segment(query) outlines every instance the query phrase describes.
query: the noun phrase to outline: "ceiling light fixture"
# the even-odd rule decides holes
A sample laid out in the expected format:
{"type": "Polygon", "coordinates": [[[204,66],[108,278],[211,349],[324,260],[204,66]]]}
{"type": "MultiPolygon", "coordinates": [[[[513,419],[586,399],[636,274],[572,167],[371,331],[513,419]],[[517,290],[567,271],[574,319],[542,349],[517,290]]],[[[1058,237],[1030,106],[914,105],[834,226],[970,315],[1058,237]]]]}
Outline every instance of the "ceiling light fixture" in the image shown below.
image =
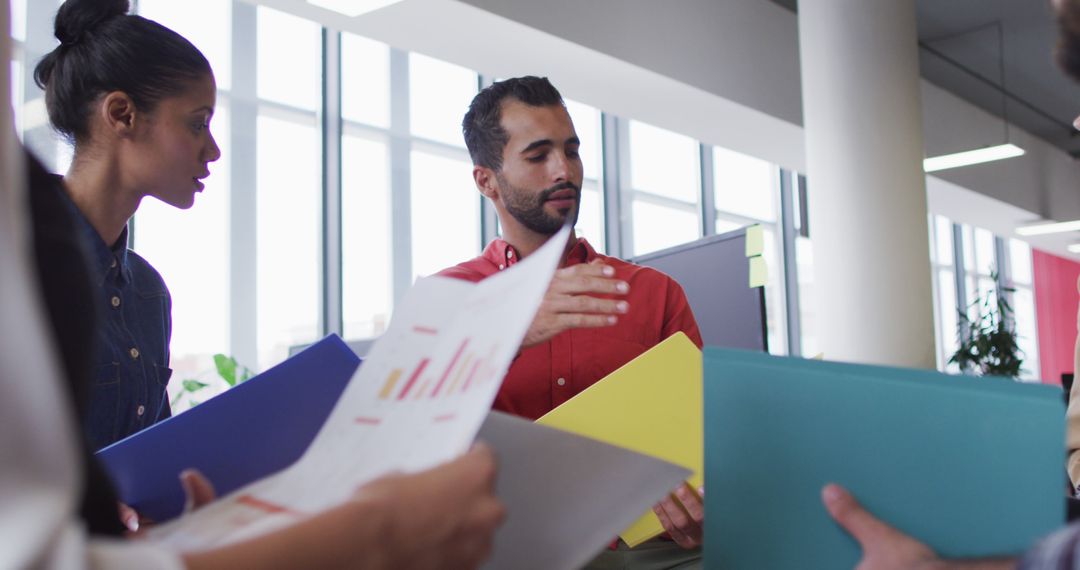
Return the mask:
{"type": "Polygon", "coordinates": [[[306,0],[310,4],[316,6],[342,14],[348,17],[355,17],[399,2],[402,0],[306,0]]]}
{"type": "Polygon", "coordinates": [[[924,159],[923,165],[925,172],[931,172],[1010,158],[1024,155],[1025,151],[1021,148],[1010,143],[998,145],[924,159]]]}
{"type": "Polygon", "coordinates": [[[1004,133],[1004,143],[973,150],[949,154],[925,159],[923,164],[925,172],[930,172],[1000,160],[1024,155],[1025,151],[1018,146],[1010,143],[1010,132],[1008,118],[1008,93],[1005,87],[1004,44],[1003,28],[1000,19],[999,21],[941,39],[951,39],[990,27],[995,27],[998,35],[1000,85],[993,85],[1000,91],[1002,98],[1001,102],[1004,133]]]}
{"type": "Polygon", "coordinates": [[[1076,231],[1080,231],[1080,220],[1065,222],[1051,222],[1034,224],[1018,227],[1016,233],[1022,236],[1028,236],[1043,235],[1076,231]]]}

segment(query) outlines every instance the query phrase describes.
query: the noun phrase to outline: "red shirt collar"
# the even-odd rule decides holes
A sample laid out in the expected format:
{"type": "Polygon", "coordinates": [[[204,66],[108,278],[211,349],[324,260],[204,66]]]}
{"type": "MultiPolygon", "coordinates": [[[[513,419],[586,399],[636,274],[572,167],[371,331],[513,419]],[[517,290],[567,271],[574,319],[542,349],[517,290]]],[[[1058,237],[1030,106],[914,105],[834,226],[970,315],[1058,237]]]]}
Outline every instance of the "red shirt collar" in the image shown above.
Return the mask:
{"type": "MultiPolygon", "coordinates": [[[[514,247],[501,238],[496,238],[484,250],[482,257],[502,269],[511,266],[520,260],[520,255],[514,247]]],[[[562,267],[591,262],[598,254],[584,237],[578,237],[560,265],[562,267]]]]}

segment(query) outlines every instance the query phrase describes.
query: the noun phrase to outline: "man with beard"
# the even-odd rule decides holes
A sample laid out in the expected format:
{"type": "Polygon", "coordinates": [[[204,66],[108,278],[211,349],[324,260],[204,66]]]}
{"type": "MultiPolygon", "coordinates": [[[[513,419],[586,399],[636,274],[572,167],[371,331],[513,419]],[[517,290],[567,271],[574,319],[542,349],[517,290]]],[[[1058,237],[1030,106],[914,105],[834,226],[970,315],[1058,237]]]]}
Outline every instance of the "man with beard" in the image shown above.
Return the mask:
{"type": "MultiPolygon", "coordinates": [[[[681,286],[661,272],[597,253],[586,240],[571,233],[559,269],[494,402],[495,409],[532,419],[540,417],[676,332],[684,332],[699,348],[703,341],[681,286]]],[[[481,91],[473,100],[463,122],[464,138],[474,164],[473,175],[477,188],[493,204],[501,223],[502,237],[493,240],[479,257],[444,270],[439,275],[477,282],[511,266],[538,249],[566,223],[576,223],[583,172],[578,137],[558,90],[545,78],[527,76],[498,82],[481,91]]],[[[680,500],[667,499],[654,508],[669,536],[629,549],[621,541],[595,561],[592,567],[686,568],[699,563],[704,509],[698,492],[684,485],[672,493],[680,500]]]]}

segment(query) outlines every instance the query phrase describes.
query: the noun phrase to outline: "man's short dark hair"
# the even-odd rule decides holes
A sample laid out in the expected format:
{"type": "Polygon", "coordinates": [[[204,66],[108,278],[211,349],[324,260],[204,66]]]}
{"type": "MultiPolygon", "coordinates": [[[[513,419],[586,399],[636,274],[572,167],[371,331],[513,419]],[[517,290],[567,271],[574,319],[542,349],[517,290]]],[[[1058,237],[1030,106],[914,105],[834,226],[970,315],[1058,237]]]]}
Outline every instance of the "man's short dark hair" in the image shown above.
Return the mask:
{"type": "Polygon", "coordinates": [[[480,91],[472,101],[462,123],[462,128],[466,145],[474,165],[490,168],[495,171],[500,171],[502,164],[502,151],[510,138],[501,125],[501,106],[505,99],[512,98],[530,106],[537,107],[555,105],[564,105],[561,95],[546,77],[525,76],[497,82],[480,91]]]}
{"type": "Polygon", "coordinates": [[[1060,32],[1056,52],[1057,61],[1062,69],[1074,79],[1080,80],[1080,6],[1075,0],[1065,0],[1060,3],[1057,16],[1060,32]]]}

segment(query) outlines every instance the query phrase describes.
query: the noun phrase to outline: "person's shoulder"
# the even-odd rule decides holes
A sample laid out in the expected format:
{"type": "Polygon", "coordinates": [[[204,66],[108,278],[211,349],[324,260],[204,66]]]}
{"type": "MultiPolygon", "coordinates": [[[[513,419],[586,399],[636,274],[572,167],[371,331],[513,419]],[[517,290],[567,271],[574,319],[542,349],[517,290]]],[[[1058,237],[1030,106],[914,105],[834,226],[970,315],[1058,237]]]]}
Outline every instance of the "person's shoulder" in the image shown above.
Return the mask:
{"type": "Polygon", "coordinates": [[[162,294],[166,296],[170,294],[166,284],[158,270],[148,261],[133,250],[128,249],[126,256],[126,261],[131,272],[134,283],[141,294],[146,295],[162,294]]]}
{"type": "Polygon", "coordinates": [[[480,281],[497,271],[492,263],[481,256],[472,259],[444,269],[434,274],[437,276],[476,282],[480,281]]]}

